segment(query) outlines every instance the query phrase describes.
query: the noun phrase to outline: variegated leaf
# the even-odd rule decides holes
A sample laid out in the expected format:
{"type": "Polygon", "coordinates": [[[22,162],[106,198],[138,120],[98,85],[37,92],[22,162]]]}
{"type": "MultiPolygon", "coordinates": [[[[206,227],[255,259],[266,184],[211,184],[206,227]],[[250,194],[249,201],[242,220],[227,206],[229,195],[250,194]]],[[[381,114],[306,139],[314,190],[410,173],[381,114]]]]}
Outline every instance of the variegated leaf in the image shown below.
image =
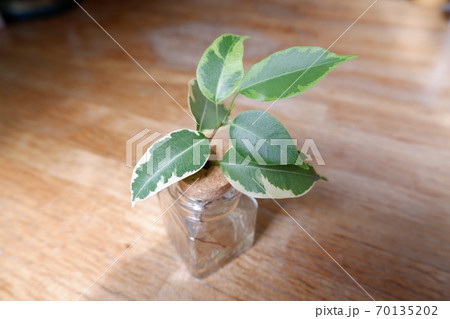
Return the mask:
{"type": "Polygon", "coordinates": [[[243,193],[256,198],[289,198],[302,196],[308,192],[317,180],[323,178],[316,173],[313,167],[308,165],[307,169],[294,165],[259,165],[241,157],[232,147],[225,154],[220,164],[225,177],[235,189],[243,193]]]}
{"type": "Polygon", "coordinates": [[[318,82],[337,66],[342,63],[356,57],[357,56],[341,56],[326,50],[319,47],[293,47],[275,53],[255,64],[245,75],[241,83],[239,91],[242,94],[252,99],[264,101],[270,101],[288,98],[299,94],[314,86],[318,82]]]}
{"type": "Polygon", "coordinates": [[[289,133],[277,119],[268,113],[258,110],[250,110],[239,114],[230,124],[230,138],[234,148],[243,157],[249,156],[252,161],[261,165],[279,165],[294,164],[298,161],[299,154],[289,133]]]}
{"type": "Polygon", "coordinates": [[[161,190],[199,171],[205,164],[210,154],[209,140],[203,134],[192,130],[182,129],[171,133],[165,136],[153,144],[146,152],[143,157],[139,160],[134,169],[131,182],[132,203],[133,207],[136,201],[143,200],[155,194],[161,190]]]}
{"type": "Polygon", "coordinates": [[[231,95],[238,87],[242,79],[244,72],[242,59],[244,50],[243,42],[248,36],[241,36],[230,34],[225,34],[216,39],[205,51],[197,67],[197,78],[200,89],[205,97],[216,104],[222,101],[231,95]]]}
{"type": "Polygon", "coordinates": [[[216,105],[205,97],[199,88],[197,79],[192,79],[189,83],[188,103],[191,111],[195,118],[197,123],[197,130],[205,133],[214,129],[225,118],[227,111],[224,105],[221,103],[216,106],[216,105]]]}

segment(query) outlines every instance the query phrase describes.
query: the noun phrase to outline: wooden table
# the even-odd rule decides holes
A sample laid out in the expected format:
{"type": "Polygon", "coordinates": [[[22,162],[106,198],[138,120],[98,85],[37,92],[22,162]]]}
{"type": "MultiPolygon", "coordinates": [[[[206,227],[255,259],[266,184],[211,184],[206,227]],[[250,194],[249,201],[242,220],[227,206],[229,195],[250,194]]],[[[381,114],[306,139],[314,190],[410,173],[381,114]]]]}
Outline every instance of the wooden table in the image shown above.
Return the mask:
{"type": "MultiPolygon", "coordinates": [[[[145,128],[165,134],[181,127],[193,128],[193,121],[79,8],[58,17],[11,25],[0,34],[0,300],[64,300],[83,299],[118,300],[240,299],[261,300],[370,300],[369,296],[272,200],[260,200],[255,247],[203,281],[190,277],[167,237],[161,221],[142,236],[94,285],[90,286],[160,214],[156,196],[131,209],[129,189],[131,170],[125,163],[125,141],[145,128]]],[[[437,9],[424,8],[407,1],[379,0],[331,49],[338,54],[360,54],[358,58],[339,67],[316,87],[298,97],[278,103],[269,111],[286,125],[292,136],[300,141],[313,138],[326,163],[317,169],[331,181],[321,182],[303,198],[279,201],[285,210],[376,300],[421,300],[450,299],[450,71],[450,32],[437,9]]],[[[300,45],[330,46],[373,1],[334,0],[286,1],[133,1],[83,1],[86,10],[186,109],[187,84],[205,47],[218,35],[228,32],[253,36],[246,41],[245,68],[277,50],[300,45]]],[[[266,108],[268,104],[239,97],[237,111],[266,108]]]]}

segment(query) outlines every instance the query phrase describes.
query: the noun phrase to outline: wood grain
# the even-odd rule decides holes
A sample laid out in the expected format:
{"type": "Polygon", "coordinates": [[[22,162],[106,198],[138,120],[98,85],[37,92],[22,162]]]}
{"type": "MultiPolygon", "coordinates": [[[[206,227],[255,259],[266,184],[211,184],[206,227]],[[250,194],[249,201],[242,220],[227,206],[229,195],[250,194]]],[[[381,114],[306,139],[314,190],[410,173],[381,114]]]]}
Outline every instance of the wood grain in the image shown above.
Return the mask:
{"type": "MultiPolygon", "coordinates": [[[[0,300],[74,300],[161,214],[155,196],[131,210],[128,187],[132,169],[125,166],[125,142],[144,127],[164,134],[183,127],[194,128],[193,121],[78,8],[62,16],[12,25],[0,32],[0,300]]],[[[317,169],[331,181],[318,184],[306,197],[279,202],[376,300],[437,300],[450,298],[450,71],[450,33],[438,10],[416,6],[413,2],[381,0],[331,48],[336,54],[356,54],[360,57],[339,67],[317,86],[297,98],[279,102],[270,110],[299,141],[312,137],[327,164],[317,169]]],[[[227,32],[252,35],[246,42],[245,68],[272,52],[296,45],[329,46],[373,1],[332,0],[284,1],[132,1],[84,1],[83,5],[186,110],[187,81],[194,76],[196,65],[205,47],[219,34],[227,32]]],[[[80,299],[101,300],[365,300],[370,299],[273,201],[261,200],[258,218],[256,243],[252,249],[216,273],[202,280],[191,278],[167,238],[163,224],[158,222],[80,299]]],[[[265,108],[269,105],[238,97],[236,111],[265,108]]]]}

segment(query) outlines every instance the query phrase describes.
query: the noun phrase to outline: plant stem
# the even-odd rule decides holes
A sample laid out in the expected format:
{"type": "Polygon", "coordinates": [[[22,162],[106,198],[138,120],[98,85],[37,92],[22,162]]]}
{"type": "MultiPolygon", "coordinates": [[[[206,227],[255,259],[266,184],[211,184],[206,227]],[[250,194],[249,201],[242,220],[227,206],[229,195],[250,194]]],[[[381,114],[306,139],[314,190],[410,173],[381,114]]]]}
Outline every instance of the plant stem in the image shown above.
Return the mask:
{"type": "Polygon", "coordinates": [[[216,123],[219,123],[219,115],[218,108],[218,104],[216,101],[215,105],[216,115],[216,123]]]}
{"type": "Polygon", "coordinates": [[[230,104],[230,106],[224,119],[224,121],[226,121],[231,113],[231,112],[235,105],[234,103],[237,96],[238,96],[239,92],[237,92],[234,96],[230,104]]]}
{"type": "MultiPolygon", "coordinates": [[[[225,124],[231,112],[235,105],[234,103],[236,98],[239,93],[240,92],[236,92],[231,102],[227,112],[224,118],[214,129],[210,137],[207,138],[210,140],[214,137],[217,132],[219,128],[225,124]]],[[[217,122],[219,122],[218,115],[218,104],[216,104],[216,118],[217,122]]]]}
{"type": "Polygon", "coordinates": [[[217,125],[214,129],[210,137],[207,138],[210,140],[215,136],[215,135],[220,127],[224,125],[224,122],[223,121],[217,125]]]}

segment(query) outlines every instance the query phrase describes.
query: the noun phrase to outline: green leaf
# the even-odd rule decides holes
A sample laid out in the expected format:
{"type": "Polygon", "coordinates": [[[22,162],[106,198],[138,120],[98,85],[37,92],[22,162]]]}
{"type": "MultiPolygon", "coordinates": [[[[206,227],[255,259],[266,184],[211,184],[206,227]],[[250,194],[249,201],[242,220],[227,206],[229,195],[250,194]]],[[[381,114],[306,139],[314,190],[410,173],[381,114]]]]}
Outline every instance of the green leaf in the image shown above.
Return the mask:
{"type": "Polygon", "coordinates": [[[249,98],[264,101],[270,101],[288,98],[299,94],[314,86],[316,84],[331,71],[340,64],[357,56],[341,56],[326,50],[319,47],[293,47],[288,49],[277,52],[257,63],[245,74],[240,86],[239,92],[249,98]]]}
{"type": "Polygon", "coordinates": [[[182,129],[171,133],[165,136],[152,145],[138,162],[134,169],[131,182],[132,203],[133,207],[136,201],[143,200],[155,194],[161,190],[199,171],[205,164],[210,154],[209,140],[201,133],[185,129],[182,129]]]}
{"type": "Polygon", "coordinates": [[[295,165],[259,165],[241,157],[232,147],[225,154],[220,164],[224,175],[231,185],[239,191],[247,195],[257,198],[289,198],[301,196],[305,194],[311,189],[315,182],[321,178],[315,171],[312,166],[308,166],[308,170],[295,165]]]}
{"type": "Polygon", "coordinates": [[[233,146],[239,154],[243,157],[249,156],[250,160],[261,165],[277,165],[296,164],[299,154],[289,133],[277,119],[268,113],[258,110],[251,110],[239,114],[230,124],[230,138],[233,146]]]}
{"type": "Polygon", "coordinates": [[[197,123],[196,130],[205,132],[203,131],[213,130],[219,123],[223,121],[226,115],[227,111],[223,104],[218,104],[217,106],[205,97],[199,88],[198,83],[196,79],[192,79],[189,83],[188,103],[191,111],[195,118],[197,123]]]}
{"type": "Polygon", "coordinates": [[[200,89],[205,97],[216,104],[222,101],[231,95],[238,87],[242,79],[244,72],[242,59],[244,50],[243,42],[248,36],[241,36],[230,34],[225,34],[216,39],[205,51],[197,67],[197,78],[200,89]]]}

